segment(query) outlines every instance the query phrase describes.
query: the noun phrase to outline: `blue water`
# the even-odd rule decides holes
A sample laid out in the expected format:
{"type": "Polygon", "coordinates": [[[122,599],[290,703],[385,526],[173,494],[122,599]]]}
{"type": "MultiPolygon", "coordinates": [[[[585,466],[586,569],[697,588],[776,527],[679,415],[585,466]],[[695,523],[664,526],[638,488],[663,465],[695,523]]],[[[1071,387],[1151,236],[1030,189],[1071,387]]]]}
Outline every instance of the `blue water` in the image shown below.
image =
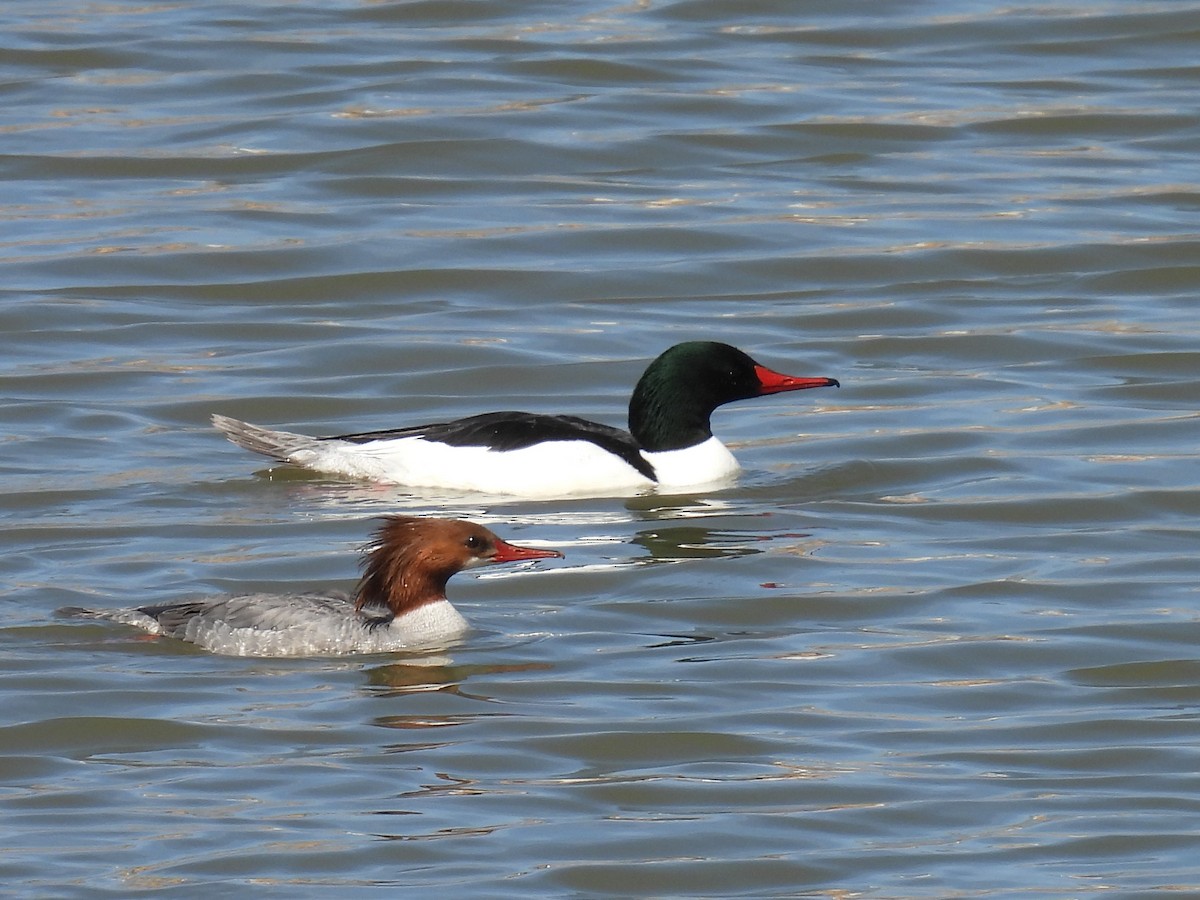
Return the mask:
{"type": "Polygon", "coordinates": [[[1199,254],[1197,3],[830,7],[712,0],[635,4],[395,3],[81,4],[14,0],[0,10],[0,340],[4,553],[0,568],[0,877],[12,896],[404,895],[437,889],[452,896],[1133,896],[1200,891],[1196,474],[1199,254]],[[683,339],[725,339],[785,373],[839,377],[844,387],[729,405],[713,421],[746,468],[737,486],[697,495],[539,502],[439,496],[279,470],[225,442],[207,423],[214,412],[311,433],[349,432],[509,408],[573,413],[621,426],[631,387],[650,358],[683,339]],[[372,517],[396,510],[475,518],[508,538],[558,546],[566,560],[459,575],[449,595],[478,630],[447,654],[300,660],[235,660],[110,625],[56,620],[58,606],[151,604],[206,593],[350,588],[372,517]]]}

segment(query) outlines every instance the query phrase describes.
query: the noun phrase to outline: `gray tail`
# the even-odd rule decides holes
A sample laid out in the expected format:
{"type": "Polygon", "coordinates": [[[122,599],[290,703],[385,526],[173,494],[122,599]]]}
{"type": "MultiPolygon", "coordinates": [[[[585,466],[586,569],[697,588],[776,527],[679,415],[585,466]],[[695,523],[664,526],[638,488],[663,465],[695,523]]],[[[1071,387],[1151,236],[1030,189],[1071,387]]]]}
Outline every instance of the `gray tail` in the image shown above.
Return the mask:
{"type": "Polygon", "coordinates": [[[130,625],[154,634],[165,633],[163,628],[150,613],[156,611],[152,608],[119,608],[98,610],[78,607],[63,607],[55,611],[55,617],[105,621],[125,625],[130,625]]]}
{"type": "Polygon", "coordinates": [[[321,439],[284,431],[273,430],[224,416],[214,414],[211,418],[212,424],[232,442],[245,449],[285,462],[291,461],[298,451],[316,449],[321,439]]]}
{"type": "Polygon", "coordinates": [[[54,614],[56,618],[75,618],[102,619],[106,618],[104,611],[72,606],[68,606],[57,609],[54,614]]]}

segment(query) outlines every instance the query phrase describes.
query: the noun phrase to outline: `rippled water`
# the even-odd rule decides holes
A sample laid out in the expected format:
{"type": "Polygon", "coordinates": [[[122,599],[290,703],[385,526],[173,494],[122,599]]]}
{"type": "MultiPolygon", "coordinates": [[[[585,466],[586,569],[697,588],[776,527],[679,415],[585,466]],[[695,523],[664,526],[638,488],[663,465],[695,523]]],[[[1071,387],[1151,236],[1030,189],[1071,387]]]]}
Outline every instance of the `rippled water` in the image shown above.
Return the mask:
{"type": "Polygon", "coordinates": [[[89,4],[11,0],[0,11],[0,242],[5,542],[0,630],[0,877],[13,896],[383,893],[438,889],[452,896],[1066,896],[1200,891],[1200,626],[1197,615],[1198,185],[1200,6],[1192,2],[829,6],[778,0],[552,4],[413,2],[89,4]],[[207,427],[212,411],[321,434],[506,408],[570,412],[617,424],[644,363],[672,342],[726,339],[781,371],[839,377],[842,390],[777,396],[722,409],[714,423],[747,468],[738,486],[708,495],[538,503],[435,497],[266,468],[207,427]],[[199,592],[349,587],[371,516],[400,508],[478,518],[513,540],[544,540],[567,551],[565,561],[458,577],[450,593],[479,632],[443,658],[226,659],[111,626],[55,620],[56,607],[160,602],[199,592]]]}

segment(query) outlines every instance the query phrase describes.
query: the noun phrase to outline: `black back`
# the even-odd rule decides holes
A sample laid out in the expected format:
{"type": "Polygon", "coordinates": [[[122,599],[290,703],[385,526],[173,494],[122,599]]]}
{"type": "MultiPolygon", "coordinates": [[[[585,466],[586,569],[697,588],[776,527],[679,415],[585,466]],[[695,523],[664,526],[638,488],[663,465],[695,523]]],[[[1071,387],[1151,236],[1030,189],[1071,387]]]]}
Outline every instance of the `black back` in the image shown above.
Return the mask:
{"type": "Polygon", "coordinates": [[[340,435],[328,439],[360,443],[408,437],[418,437],[457,447],[481,447],[497,451],[518,450],[549,441],[586,440],[617,456],[647,478],[657,481],[653,466],[640,454],[638,444],[627,431],[573,416],[504,411],[481,414],[453,421],[369,432],[340,435]]]}

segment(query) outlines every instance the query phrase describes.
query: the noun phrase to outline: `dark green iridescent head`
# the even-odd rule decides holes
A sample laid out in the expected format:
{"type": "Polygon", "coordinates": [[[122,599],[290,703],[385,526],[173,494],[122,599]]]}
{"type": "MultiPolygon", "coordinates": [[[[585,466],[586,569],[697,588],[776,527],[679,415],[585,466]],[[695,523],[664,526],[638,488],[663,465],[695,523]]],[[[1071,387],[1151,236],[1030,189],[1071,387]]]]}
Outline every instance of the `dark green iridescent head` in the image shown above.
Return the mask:
{"type": "Polygon", "coordinates": [[[703,442],[712,436],[710,421],[712,412],[723,404],[766,394],[824,386],[838,386],[837,380],[826,378],[795,378],[769,370],[735,347],[719,342],[696,341],[678,344],[665,351],[648,366],[636,386],[630,401],[629,430],[643,449],[654,452],[682,449],[703,442]]]}

